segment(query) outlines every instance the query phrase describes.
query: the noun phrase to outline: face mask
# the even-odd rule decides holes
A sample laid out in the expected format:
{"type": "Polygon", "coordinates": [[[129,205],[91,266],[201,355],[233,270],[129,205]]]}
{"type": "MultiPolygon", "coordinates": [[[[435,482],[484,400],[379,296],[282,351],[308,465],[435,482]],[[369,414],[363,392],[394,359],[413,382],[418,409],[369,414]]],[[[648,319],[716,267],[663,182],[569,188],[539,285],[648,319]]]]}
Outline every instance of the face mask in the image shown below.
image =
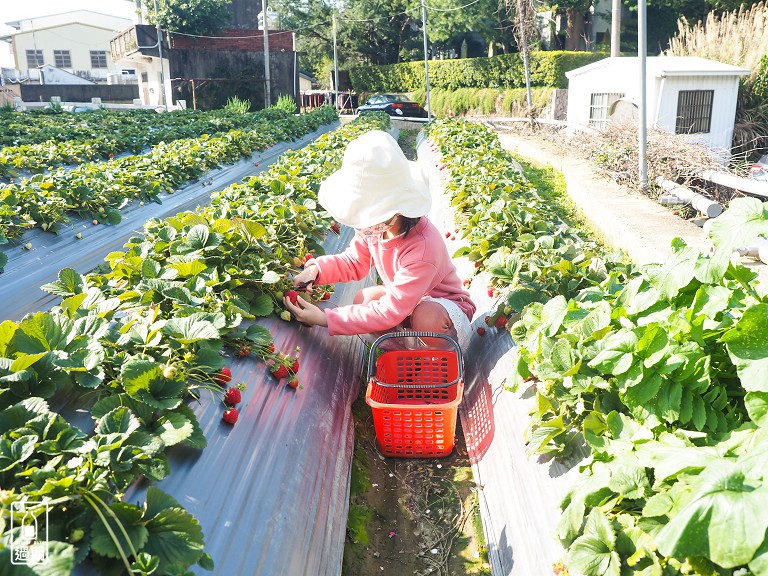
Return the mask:
{"type": "Polygon", "coordinates": [[[356,229],[356,233],[360,236],[367,238],[378,236],[382,235],[389,230],[394,226],[395,219],[393,216],[389,221],[381,223],[368,227],[360,229],[356,229]]]}

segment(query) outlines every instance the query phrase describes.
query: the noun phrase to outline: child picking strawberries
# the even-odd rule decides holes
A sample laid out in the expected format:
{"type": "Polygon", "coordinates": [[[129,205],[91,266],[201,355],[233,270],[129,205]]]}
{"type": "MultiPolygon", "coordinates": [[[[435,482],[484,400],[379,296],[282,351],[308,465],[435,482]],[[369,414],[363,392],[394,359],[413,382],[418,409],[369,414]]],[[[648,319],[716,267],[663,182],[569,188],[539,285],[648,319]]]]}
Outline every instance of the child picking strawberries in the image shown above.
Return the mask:
{"type": "MultiPolygon", "coordinates": [[[[470,322],[476,308],[457,273],[440,232],[426,217],[432,204],[429,188],[417,164],[407,160],[394,138],[384,131],[369,131],[348,144],[341,167],[322,183],[319,193],[320,204],[339,222],[356,230],[356,235],[344,253],[311,258],[292,282],[297,286],[308,282],[324,284],[361,280],[375,268],[383,284],[365,287],[357,293],[352,304],[331,309],[322,309],[302,299],[292,302],[285,297],[284,306],[301,322],[308,325],[327,326],[331,335],[367,334],[376,337],[389,332],[407,330],[435,332],[451,336],[465,349],[471,332],[470,322]]],[[[449,345],[443,339],[424,338],[424,344],[438,349],[449,345]]],[[[400,337],[399,346],[410,348],[419,344],[400,337]]]]}

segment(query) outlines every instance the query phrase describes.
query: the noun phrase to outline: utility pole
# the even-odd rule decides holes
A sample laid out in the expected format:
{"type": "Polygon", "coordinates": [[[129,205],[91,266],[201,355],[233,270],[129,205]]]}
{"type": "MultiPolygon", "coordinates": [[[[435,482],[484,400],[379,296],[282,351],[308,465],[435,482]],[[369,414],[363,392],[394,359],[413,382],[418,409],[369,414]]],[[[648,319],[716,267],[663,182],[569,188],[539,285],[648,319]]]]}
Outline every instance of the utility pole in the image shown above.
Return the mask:
{"type": "Polygon", "coordinates": [[[428,71],[428,51],[427,28],[427,15],[425,1],[421,0],[422,16],[423,43],[424,47],[425,71],[426,105],[427,103],[428,120],[431,120],[432,114],[430,96],[429,69],[428,71]]]}
{"type": "Polygon", "coordinates": [[[646,32],[647,28],[646,17],[646,0],[638,0],[638,65],[640,77],[639,112],[639,181],[640,186],[643,190],[648,186],[646,151],[647,149],[647,92],[646,65],[647,37],[646,32]]]}
{"type": "Polygon", "coordinates": [[[611,37],[611,57],[620,57],[620,38],[621,16],[621,10],[622,4],[621,0],[612,0],[612,14],[611,37]]]}
{"type": "Polygon", "coordinates": [[[268,34],[269,30],[268,17],[268,0],[262,0],[263,27],[264,39],[264,56],[265,78],[265,108],[268,108],[271,104],[271,90],[269,44],[269,39],[268,34]]]}
{"type": "Polygon", "coordinates": [[[154,6],[156,22],[156,29],[158,53],[159,54],[161,73],[161,92],[162,104],[164,105],[166,113],[168,110],[166,83],[162,47],[162,32],[160,26],[157,0],[154,0],[154,6]]]}
{"type": "Polygon", "coordinates": [[[333,31],[333,44],[334,66],[334,75],[335,107],[338,113],[339,107],[339,78],[338,69],[337,46],[337,24],[335,12],[334,12],[332,17],[333,25],[332,27],[333,31]]]}

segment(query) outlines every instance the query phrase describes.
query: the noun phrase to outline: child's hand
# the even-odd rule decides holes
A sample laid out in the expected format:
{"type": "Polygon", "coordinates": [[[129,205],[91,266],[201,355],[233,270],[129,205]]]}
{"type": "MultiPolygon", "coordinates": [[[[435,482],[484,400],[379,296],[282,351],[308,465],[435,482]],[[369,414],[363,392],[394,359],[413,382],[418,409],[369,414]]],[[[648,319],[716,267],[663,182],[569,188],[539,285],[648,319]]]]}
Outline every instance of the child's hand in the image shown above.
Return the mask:
{"type": "Polygon", "coordinates": [[[327,321],[325,313],[322,309],[307,301],[300,297],[296,299],[296,304],[293,304],[288,297],[284,297],[283,302],[285,306],[298,321],[306,325],[312,326],[316,325],[321,326],[327,326],[327,321]]]}
{"type": "Polygon", "coordinates": [[[303,270],[298,274],[292,278],[292,282],[294,287],[303,286],[311,286],[312,283],[314,283],[319,273],[318,267],[314,265],[310,265],[303,270]]]}

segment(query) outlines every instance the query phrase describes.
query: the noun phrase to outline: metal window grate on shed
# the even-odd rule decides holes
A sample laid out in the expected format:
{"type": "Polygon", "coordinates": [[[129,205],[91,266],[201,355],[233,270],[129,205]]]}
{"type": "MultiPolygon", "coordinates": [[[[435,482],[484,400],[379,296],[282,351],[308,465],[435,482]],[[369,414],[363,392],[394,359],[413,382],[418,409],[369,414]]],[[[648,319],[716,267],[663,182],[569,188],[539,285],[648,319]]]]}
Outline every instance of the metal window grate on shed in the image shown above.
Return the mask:
{"type": "Polygon", "coordinates": [[[26,54],[27,64],[28,68],[35,68],[44,64],[43,54],[43,50],[26,50],[26,54]]]}
{"type": "Polygon", "coordinates": [[[59,68],[71,68],[71,56],[69,50],[54,50],[54,54],[55,66],[59,68]]]}
{"type": "Polygon", "coordinates": [[[675,134],[683,134],[710,133],[713,106],[714,90],[681,90],[678,94],[677,114],[675,134]]]}
{"type": "Polygon", "coordinates": [[[107,55],[106,51],[90,51],[91,67],[94,68],[107,68],[107,55]]]}
{"type": "Polygon", "coordinates": [[[599,129],[603,128],[607,125],[611,106],[618,100],[625,95],[622,93],[591,93],[589,124],[599,129]]]}

